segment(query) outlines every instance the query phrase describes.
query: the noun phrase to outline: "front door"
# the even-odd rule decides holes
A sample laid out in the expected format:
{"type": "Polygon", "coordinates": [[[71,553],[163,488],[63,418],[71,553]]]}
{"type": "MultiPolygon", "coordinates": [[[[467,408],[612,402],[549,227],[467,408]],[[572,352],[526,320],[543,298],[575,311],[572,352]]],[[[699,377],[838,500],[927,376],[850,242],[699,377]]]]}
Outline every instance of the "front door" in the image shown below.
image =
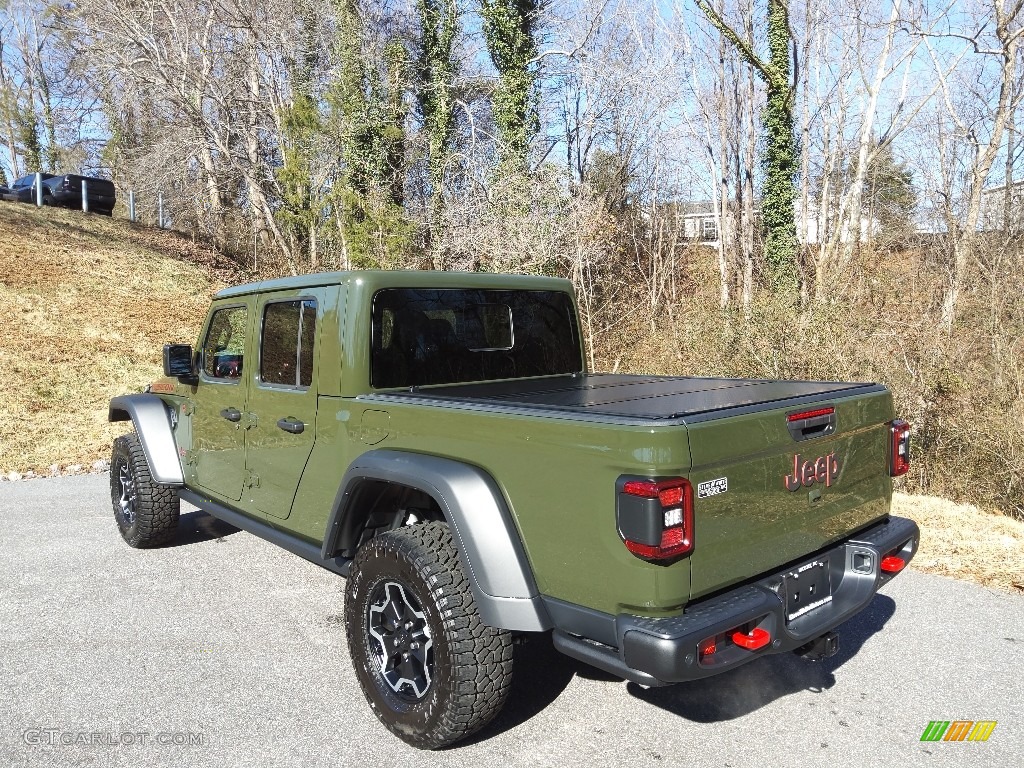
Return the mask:
{"type": "Polygon", "coordinates": [[[245,506],[278,518],[288,518],[300,478],[313,447],[317,404],[316,344],[318,311],[324,304],[319,290],[309,289],[300,291],[285,291],[262,295],[257,304],[259,339],[258,369],[250,379],[249,411],[254,423],[247,435],[245,466],[248,476],[245,506]]]}
{"type": "Polygon", "coordinates": [[[216,495],[236,501],[241,498],[245,471],[244,454],[246,436],[248,387],[246,374],[254,357],[247,349],[254,302],[252,298],[243,298],[214,308],[202,340],[199,352],[199,380],[193,400],[195,408],[192,420],[194,454],[196,458],[196,482],[216,495]]]}

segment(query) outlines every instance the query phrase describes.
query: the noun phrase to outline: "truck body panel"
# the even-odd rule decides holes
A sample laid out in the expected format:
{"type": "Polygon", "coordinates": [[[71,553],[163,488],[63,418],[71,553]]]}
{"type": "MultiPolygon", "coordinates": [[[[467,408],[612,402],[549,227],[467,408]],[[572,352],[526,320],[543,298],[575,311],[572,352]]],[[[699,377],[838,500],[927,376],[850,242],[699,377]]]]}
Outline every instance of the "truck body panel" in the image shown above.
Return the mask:
{"type": "Polygon", "coordinates": [[[436,452],[476,463],[499,477],[520,524],[534,568],[540,573],[571,574],[568,578],[538,580],[545,595],[613,613],[619,610],[670,611],[690,599],[700,597],[824,547],[882,518],[888,511],[892,484],[887,475],[888,424],[892,419],[891,395],[878,385],[819,382],[780,382],[617,375],[593,375],[422,388],[415,392],[382,393],[364,397],[392,412],[392,444],[412,450],[436,452]],[[603,583],[609,557],[621,559],[624,570],[632,570],[614,523],[614,485],[620,475],[687,476],[693,485],[725,479],[729,490],[694,502],[696,544],[686,575],[678,565],[652,567],[661,575],[655,585],[638,584],[648,597],[640,602],[618,578],[613,588],[603,583]],[[794,456],[805,455],[812,459],[835,453],[842,464],[839,475],[812,489],[787,490],[783,478],[793,471],[794,456]],[[796,442],[787,427],[786,414],[796,408],[807,410],[826,403],[836,407],[836,431],[825,437],[796,442]],[[453,424],[452,439],[439,438],[446,424],[453,424]],[[537,510],[574,510],[557,517],[537,510]],[[577,567],[564,568],[567,553],[577,567]],[[432,407],[441,411],[436,419],[428,418],[432,407]],[[430,436],[427,442],[415,439],[417,434],[430,436]]]}

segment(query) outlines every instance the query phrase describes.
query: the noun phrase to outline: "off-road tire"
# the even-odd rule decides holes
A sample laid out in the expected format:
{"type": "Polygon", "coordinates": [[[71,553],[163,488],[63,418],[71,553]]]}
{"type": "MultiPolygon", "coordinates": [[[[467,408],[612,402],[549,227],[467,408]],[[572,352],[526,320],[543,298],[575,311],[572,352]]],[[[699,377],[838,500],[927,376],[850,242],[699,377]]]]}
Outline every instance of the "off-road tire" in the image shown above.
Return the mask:
{"type": "Polygon", "coordinates": [[[129,434],[114,439],[110,466],[110,479],[111,497],[115,520],[122,536],[129,545],[136,548],[149,548],[161,546],[172,540],[177,530],[180,511],[180,502],[176,491],[173,487],[157,483],[151,476],[145,455],[137,435],[129,434]]]}
{"type": "Polygon", "coordinates": [[[420,749],[434,749],[454,743],[481,729],[495,717],[505,702],[512,679],[513,647],[510,632],[483,625],[447,523],[429,522],[394,530],[371,539],[357,552],[346,587],[345,619],[353,666],[369,705],[383,725],[405,742],[420,749]],[[416,685],[394,668],[389,683],[386,670],[416,638],[426,658],[411,662],[428,669],[429,675],[420,676],[416,685]],[[386,652],[381,639],[381,618],[404,599],[408,621],[398,622],[406,628],[386,637],[396,645],[386,652]],[[397,682],[403,690],[395,689],[395,674],[403,675],[397,682]]]}

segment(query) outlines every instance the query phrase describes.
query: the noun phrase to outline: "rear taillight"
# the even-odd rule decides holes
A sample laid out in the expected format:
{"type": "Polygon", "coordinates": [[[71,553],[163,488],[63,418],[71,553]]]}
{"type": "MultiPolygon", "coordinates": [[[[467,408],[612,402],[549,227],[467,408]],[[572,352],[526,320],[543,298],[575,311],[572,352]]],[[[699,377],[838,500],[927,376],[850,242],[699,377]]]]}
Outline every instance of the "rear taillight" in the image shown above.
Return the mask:
{"type": "Polygon", "coordinates": [[[713,656],[717,650],[717,637],[713,637],[703,640],[698,646],[698,658],[703,661],[706,657],[713,656]]]}
{"type": "Polygon", "coordinates": [[[627,549],[637,557],[654,561],[673,560],[689,554],[694,548],[693,527],[693,495],[691,483],[683,477],[660,480],[636,478],[621,478],[618,484],[617,519],[620,534],[627,549]]]}
{"type": "Polygon", "coordinates": [[[909,471],[910,463],[910,434],[911,426],[908,422],[901,420],[894,420],[890,426],[890,476],[897,477],[905,474],[909,471]]]}

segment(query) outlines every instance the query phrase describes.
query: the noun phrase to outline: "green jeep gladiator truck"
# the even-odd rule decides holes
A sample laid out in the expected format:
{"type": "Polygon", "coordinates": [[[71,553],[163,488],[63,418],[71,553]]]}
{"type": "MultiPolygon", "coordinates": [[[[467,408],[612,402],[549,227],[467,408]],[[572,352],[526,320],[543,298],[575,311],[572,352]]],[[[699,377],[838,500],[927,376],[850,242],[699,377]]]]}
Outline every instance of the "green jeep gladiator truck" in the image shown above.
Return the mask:
{"type": "Polygon", "coordinates": [[[121,534],[132,547],[160,546],[174,536],[181,499],[347,578],[345,618],[353,664],[367,701],[383,724],[408,744],[431,749],[456,742],[489,722],[504,704],[511,678],[514,640],[549,631],[557,650],[627,680],[653,687],[704,678],[770,654],[793,651],[814,659],[836,653],[836,627],[859,611],[915,554],[920,533],[914,522],[889,515],[893,478],[909,469],[909,425],[895,418],[891,393],[879,384],[597,374],[587,372],[571,284],[560,279],[490,274],[352,271],[273,280],[226,289],[216,295],[195,347],[177,344],[164,347],[164,376],[142,393],[112,399],[109,420],[134,422],[134,432],[114,441],[110,474],[113,509],[121,534]]]}

